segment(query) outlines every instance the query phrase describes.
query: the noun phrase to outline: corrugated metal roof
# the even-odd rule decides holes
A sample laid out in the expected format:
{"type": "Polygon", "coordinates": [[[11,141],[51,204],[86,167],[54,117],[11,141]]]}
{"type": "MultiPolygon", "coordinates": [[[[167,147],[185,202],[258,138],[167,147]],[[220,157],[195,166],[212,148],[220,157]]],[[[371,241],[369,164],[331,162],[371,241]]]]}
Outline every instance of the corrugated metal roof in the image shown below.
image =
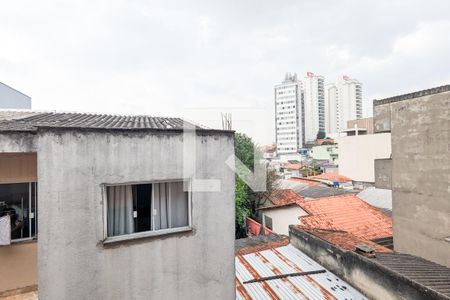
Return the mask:
{"type": "Polygon", "coordinates": [[[290,245],[256,252],[244,255],[236,255],[236,299],[366,299],[363,295],[347,283],[343,281],[332,273],[326,270],[320,265],[296,248],[290,245]],[[302,276],[296,276],[251,283],[243,283],[250,280],[265,277],[284,274],[313,271],[319,270],[325,270],[324,273],[302,276]]]}
{"type": "MultiPolygon", "coordinates": [[[[37,113],[33,115],[0,121],[0,131],[36,131],[38,127],[73,128],[98,129],[117,129],[126,130],[149,129],[157,129],[162,130],[173,129],[182,130],[185,120],[178,118],[154,117],[142,115],[135,115],[131,116],[123,115],[94,114],[84,113],[63,113],[46,112],[42,113],[37,113]]],[[[205,129],[190,123],[186,123],[191,126],[195,126],[198,129],[205,129]]]]}
{"type": "Polygon", "coordinates": [[[390,211],[392,211],[392,191],[390,190],[384,189],[380,189],[373,187],[368,187],[356,195],[360,198],[371,205],[380,208],[390,211]]]}

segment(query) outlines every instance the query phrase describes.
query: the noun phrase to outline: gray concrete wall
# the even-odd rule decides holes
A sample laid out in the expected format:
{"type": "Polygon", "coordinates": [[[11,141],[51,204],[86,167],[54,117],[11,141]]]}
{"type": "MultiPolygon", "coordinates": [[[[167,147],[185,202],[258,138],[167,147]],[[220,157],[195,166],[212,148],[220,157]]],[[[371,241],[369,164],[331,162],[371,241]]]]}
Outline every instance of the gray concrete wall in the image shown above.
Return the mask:
{"type": "Polygon", "coordinates": [[[0,109],[31,109],[31,98],[28,96],[0,82],[0,109]]]}
{"type": "Polygon", "coordinates": [[[297,248],[327,269],[343,279],[371,299],[379,300],[418,299],[428,300],[433,299],[446,299],[443,295],[431,290],[426,290],[422,287],[378,263],[374,259],[367,258],[352,251],[345,251],[331,244],[326,241],[308,233],[297,230],[291,226],[289,230],[289,238],[290,244],[297,248]]]}
{"type": "MultiPolygon", "coordinates": [[[[450,234],[450,92],[442,92],[405,100],[392,102],[375,106],[375,111],[390,111],[390,124],[385,126],[390,127],[392,138],[392,177],[394,246],[396,251],[417,255],[430,260],[450,267],[450,242],[445,240],[450,234]]],[[[375,121],[375,128],[382,128],[376,124],[385,123],[387,116],[375,121]]]]}
{"type": "Polygon", "coordinates": [[[194,192],[192,196],[193,231],[189,232],[143,239],[106,246],[102,244],[103,234],[103,211],[102,184],[134,182],[182,178],[182,135],[175,133],[170,134],[156,133],[112,133],[56,131],[40,133],[38,147],[39,207],[38,278],[39,298],[46,299],[235,299],[234,242],[234,173],[223,163],[234,151],[232,134],[210,135],[199,135],[195,137],[197,142],[197,178],[215,178],[221,180],[221,192],[194,192]]]}
{"type": "Polygon", "coordinates": [[[392,189],[392,159],[375,159],[374,163],[375,167],[375,187],[381,189],[392,189]]]}

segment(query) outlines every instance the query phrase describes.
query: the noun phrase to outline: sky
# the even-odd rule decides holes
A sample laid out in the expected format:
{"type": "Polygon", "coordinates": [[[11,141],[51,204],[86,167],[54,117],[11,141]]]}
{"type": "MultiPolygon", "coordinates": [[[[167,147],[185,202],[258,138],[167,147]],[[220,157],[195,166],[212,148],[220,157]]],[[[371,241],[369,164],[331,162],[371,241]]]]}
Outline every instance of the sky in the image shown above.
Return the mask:
{"type": "Polygon", "coordinates": [[[379,99],[450,83],[450,1],[423,0],[376,1],[350,0],[294,1],[244,0],[236,1],[104,0],[50,1],[19,0],[15,1],[0,1],[0,81],[11,86],[32,97],[33,108],[40,110],[72,111],[181,117],[214,128],[221,127],[221,112],[232,113],[234,130],[248,134],[260,145],[274,141],[274,85],[282,81],[286,72],[295,72],[303,78],[308,71],[325,76],[326,82],[334,82],[338,76],[347,75],[363,82],[363,103],[365,116],[372,116],[372,99],[379,99]]]}

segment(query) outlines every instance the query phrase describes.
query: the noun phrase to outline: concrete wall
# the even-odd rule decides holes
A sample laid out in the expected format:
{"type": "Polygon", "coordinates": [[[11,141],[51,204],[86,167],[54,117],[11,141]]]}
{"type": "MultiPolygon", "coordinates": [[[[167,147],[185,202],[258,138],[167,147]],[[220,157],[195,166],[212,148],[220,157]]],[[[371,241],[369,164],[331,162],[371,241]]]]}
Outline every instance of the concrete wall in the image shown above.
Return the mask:
{"type": "Polygon", "coordinates": [[[381,134],[374,134],[340,137],[337,141],[338,145],[339,165],[339,174],[346,176],[355,181],[370,182],[375,182],[374,160],[380,158],[389,158],[391,154],[391,137],[390,133],[383,133],[381,134]]]}
{"type": "Polygon", "coordinates": [[[445,240],[450,234],[450,103],[450,92],[432,93],[414,99],[414,95],[409,95],[411,99],[393,101],[375,106],[375,128],[379,130],[390,129],[392,138],[392,177],[394,246],[396,251],[417,255],[450,267],[450,242],[445,240]]]}
{"type": "Polygon", "coordinates": [[[34,241],[28,242],[17,243],[7,246],[0,246],[0,297],[6,292],[18,289],[22,289],[28,287],[35,287],[37,283],[37,243],[34,241]]]}
{"type": "MultiPolygon", "coordinates": [[[[299,217],[309,215],[302,209],[296,205],[290,206],[263,210],[263,214],[271,218],[272,218],[272,224],[273,228],[272,230],[274,233],[286,235],[286,237],[289,233],[289,225],[294,224],[300,224],[299,217]]],[[[265,218],[263,216],[262,220],[265,218]]]]}
{"type": "Polygon", "coordinates": [[[381,189],[387,189],[391,190],[392,188],[392,159],[376,159],[375,162],[375,187],[381,189]]]}
{"type": "Polygon", "coordinates": [[[290,226],[289,237],[290,244],[297,248],[330,271],[342,278],[363,293],[370,299],[380,300],[417,299],[425,300],[436,299],[444,299],[444,296],[431,290],[425,291],[412,281],[383,266],[372,259],[367,258],[352,251],[345,251],[313,235],[295,229],[290,226]]]}
{"type": "Polygon", "coordinates": [[[0,82],[0,109],[31,109],[31,98],[28,96],[0,82]]]}
{"type": "Polygon", "coordinates": [[[124,133],[57,131],[52,132],[46,131],[39,134],[38,170],[40,194],[39,199],[39,228],[38,259],[39,297],[45,299],[233,299],[235,295],[234,277],[234,173],[223,163],[234,151],[232,134],[210,135],[196,135],[197,178],[216,178],[221,180],[221,192],[193,192],[192,200],[193,231],[126,242],[110,246],[103,245],[103,209],[102,184],[134,182],[182,178],[182,135],[177,133],[124,133]]]}

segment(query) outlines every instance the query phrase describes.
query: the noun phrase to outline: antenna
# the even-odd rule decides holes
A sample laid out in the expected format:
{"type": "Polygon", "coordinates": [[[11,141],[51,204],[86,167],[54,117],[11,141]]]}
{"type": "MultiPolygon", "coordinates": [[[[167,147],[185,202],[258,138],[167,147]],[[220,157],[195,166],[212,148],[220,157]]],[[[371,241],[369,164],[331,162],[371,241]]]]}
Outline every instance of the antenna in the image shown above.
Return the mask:
{"type": "Polygon", "coordinates": [[[229,113],[221,113],[222,125],[222,129],[225,130],[232,130],[232,115],[229,113]]]}

